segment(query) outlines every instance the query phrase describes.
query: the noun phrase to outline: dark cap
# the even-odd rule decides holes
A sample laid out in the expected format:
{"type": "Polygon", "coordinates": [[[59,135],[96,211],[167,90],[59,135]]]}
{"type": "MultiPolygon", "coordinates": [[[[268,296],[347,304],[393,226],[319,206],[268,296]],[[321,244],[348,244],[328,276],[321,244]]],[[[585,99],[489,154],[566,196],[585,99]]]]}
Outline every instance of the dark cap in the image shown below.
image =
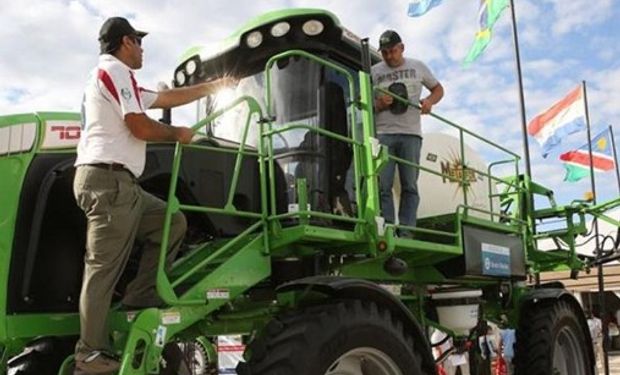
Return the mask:
{"type": "Polygon", "coordinates": [[[139,31],[133,28],[127,19],[120,17],[111,17],[104,22],[99,33],[99,40],[101,49],[101,53],[112,53],[119,47],[123,36],[134,36],[141,38],[147,35],[147,32],[139,31]]]}
{"type": "Polygon", "coordinates": [[[397,44],[402,42],[402,41],[398,33],[393,30],[385,30],[381,35],[379,41],[379,50],[382,50],[386,48],[390,48],[396,45],[397,44]]]}

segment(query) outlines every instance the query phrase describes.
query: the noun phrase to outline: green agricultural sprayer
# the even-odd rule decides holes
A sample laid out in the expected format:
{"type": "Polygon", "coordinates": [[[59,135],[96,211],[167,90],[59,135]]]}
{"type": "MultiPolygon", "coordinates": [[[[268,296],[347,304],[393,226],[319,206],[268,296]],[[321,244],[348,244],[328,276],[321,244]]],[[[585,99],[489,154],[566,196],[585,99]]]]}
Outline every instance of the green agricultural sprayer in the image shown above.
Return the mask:
{"type": "MultiPolygon", "coordinates": [[[[433,149],[430,134],[422,153],[419,183],[437,194],[421,194],[422,204],[418,225],[411,229],[384,222],[379,205],[378,172],[392,156],[376,140],[372,104],[375,93],[368,70],[380,57],[327,11],[302,9],[270,12],[244,25],[208,57],[199,49],[190,49],[174,72],[173,86],[180,87],[228,75],[240,80],[237,85],[198,102],[197,139],[191,144],[149,144],[142,187],[169,202],[156,288],[168,307],[125,312],[118,301],[138,268],[135,253],[115,291],[116,298],[109,316],[110,337],[122,362],[121,375],[214,373],[217,366],[217,336],[241,335],[246,349],[237,374],[302,375],[424,375],[436,373],[428,336],[430,326],[441,329],[463,342],[480,319],[499,322],[503,314],[517,331],[516,370],[519,375],[594,375],[594,358],[586,320],[578,301],[558,284],[547,285],[530,282],[539,271],[571,270],[575,276],[589,265],[576,251],[576,237],[587,233],[587,214],[620,226],[604,212],[620,205],[620,199],[594,206],[583,200],[559,207],[552,192],[519,173],[519,155],[437,115],[428,116],[453,135],[450,152],[433,149]],[[163,269],[171,215],[179,210],[186,215],[189,228],[179,256],[170,272],[163,269]],[[478,162],[469,142],[484,145],[486,162],[478,162]],[[548,238],[558,246],[542,251],[538,244],[548,238]],[[413,231],[413,237],[397,237],[397,228],[413,231]],[[533,209],[535,199],[549,202],[542,208],[533,209]],[[556,223],[547,231],[540,225],[552,219],[556,223]]],[[[75,149],[80,133],[80,115],[68,113],[34,113],[0,117],[0,374],[72,374],[72,351],[79,332],[78,304],[85,247],[85,218],[72,197],[75,149]]]]}

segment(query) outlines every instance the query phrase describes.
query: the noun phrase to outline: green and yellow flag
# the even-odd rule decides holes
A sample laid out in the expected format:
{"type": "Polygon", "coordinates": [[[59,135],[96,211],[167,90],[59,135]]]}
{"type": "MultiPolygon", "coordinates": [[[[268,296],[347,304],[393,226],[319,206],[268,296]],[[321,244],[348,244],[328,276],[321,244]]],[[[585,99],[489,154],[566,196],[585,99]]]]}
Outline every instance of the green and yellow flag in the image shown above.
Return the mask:
{"type": "Polygon", "coordinates": [[[475,41],[463,63],[463,67],[467,67],[480,56],[490,42],[492,34],[492,28],[504,9],[509,6],[509,0],[480,0],[479,21],[479,30],[476,34],[475,41]]]}

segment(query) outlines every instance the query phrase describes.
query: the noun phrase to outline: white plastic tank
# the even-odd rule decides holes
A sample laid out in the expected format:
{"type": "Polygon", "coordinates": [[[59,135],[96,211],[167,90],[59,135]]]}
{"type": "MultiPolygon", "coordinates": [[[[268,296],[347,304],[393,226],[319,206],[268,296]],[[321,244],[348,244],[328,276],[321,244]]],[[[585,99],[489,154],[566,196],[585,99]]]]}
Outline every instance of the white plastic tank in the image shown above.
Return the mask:
{"type": "Polygon", "coordinates": [[[435,293],[431,294],[431,298],[437,306],[436,307],[440,325],[449,328],[457,334],[464,336],[468,335],[470,330],[474,328],[477,324],[479,313],[479,305],[482,294],[482,290],[464,290],[460,291],[456,291],[435,293]]]}
{"type": "MultiPolygon", "coordinates": [[[[460,140],[456,137],[441,133],[428,133],[423,135],[423,143],[420,158],[421,165],[433,171],[460,179],[456,181],[424,171],[420,171],[418,182],[420,201],[417,218],[422,218],[455,213],[459,205],[464,204],[464,191],[462,182],[463,170],[461,158],[460,140]]],[[[488,173],[488,165],[474,149],[465,144],[464,148],[465,160],[465,179],[469,185],[467,189],[467,205],[471,207],[485,211],[491,211],[490,196],[490,191],[495,192],[494,183],[489,191],[488,178],[474,171],[476,170],[488,173]]],[[[400,181],[396,176],[393,191],[395,204],[396,216],[398,211],[400,192],[400,181]]],[[[473,211],[469,213],[475,216],[490,219],[490,215],[473,211]]],[[[494,197],[493,206],[493,211],[497,213],[499,204],[498,199],[494,197]]]]}

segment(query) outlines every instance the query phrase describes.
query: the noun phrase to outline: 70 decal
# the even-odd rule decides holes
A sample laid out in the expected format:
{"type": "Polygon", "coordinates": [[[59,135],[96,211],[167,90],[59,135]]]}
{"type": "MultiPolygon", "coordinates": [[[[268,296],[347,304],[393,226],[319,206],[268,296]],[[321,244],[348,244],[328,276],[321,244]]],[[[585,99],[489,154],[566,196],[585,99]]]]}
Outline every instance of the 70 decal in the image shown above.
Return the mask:
{"type": "Polygon", "coordinates": [[[54,125],[50,127],[50,131],[57,134],[60,140],[72,140],[79,139],[81,134],[81,126],[70,126],[54,125]]]}
{"type": "Polygon", "coordinates": [[[79,121],[75,120],[46,120],[45,136],[41,145],[41,149],[64,149],[77,146],[81,136],[81,125],[79,121]]]}

